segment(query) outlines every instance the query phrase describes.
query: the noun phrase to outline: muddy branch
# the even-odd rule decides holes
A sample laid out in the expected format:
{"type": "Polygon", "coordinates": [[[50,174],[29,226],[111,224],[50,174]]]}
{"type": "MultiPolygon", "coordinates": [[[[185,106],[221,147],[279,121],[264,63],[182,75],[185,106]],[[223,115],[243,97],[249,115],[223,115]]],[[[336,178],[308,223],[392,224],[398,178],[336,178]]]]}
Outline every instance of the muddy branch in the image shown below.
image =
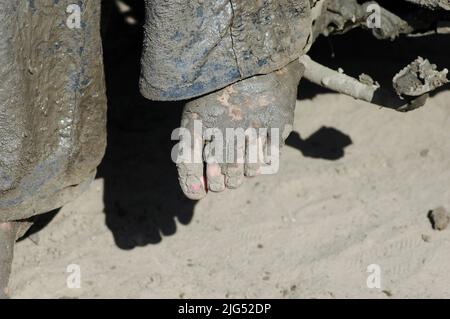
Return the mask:
{"type": "Polygon", "coordinates": [[[396,91],[386,90],[368,76],[363,74],[358,80],[341,72],[333,70],[314,61],[307,55],[300,57],[300,61],[305,67],[304,77],[308,80],[316,84],[329,89],[382,107],[389,108],[402,112],[410,111],[418,108],[424,105],[428,97],[430,92],[449,82],[446,77],[448,70],[436,71],[436,66],[430,63],[427,59],[418,58],[399,72],[393,79],[393,84],[396,91]]]}

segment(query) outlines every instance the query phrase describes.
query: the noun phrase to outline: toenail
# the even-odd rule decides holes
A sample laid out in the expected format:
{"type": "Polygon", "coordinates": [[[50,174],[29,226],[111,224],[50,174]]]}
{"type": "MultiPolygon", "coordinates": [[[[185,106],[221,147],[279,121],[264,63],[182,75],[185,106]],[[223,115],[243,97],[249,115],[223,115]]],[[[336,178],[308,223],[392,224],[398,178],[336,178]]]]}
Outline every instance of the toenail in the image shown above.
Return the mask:
{"type": "Polygon", "coordinates": [[[202,187],[202,185],[198,184],[192,184],[190,188],[196,193],[200,191],[202,187]]]}

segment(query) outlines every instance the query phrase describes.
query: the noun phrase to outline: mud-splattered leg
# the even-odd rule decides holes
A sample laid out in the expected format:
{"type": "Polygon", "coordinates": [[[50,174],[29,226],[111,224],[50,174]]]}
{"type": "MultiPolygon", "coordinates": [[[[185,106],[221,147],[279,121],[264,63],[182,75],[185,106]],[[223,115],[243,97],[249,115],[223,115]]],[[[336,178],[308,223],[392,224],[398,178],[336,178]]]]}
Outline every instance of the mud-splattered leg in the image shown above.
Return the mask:
{"type": "Polygon", "coordinates": [[[18,224],[13,222],[5,222],[0,224],[0,300],[9,297],[9,291],[8,287],[9,279],[13,257],[13,253],[14,245],[16,238],[18,228],[18,224]]]}

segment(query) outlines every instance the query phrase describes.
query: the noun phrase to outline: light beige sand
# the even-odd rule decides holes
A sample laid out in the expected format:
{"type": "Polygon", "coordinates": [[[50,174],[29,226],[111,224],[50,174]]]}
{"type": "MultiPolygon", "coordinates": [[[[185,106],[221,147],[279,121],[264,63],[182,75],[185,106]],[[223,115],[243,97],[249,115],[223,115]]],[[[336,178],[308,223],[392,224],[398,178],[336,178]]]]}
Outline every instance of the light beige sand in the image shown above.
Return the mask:
{"type": "Polygon", "coordinates": [[[103,179],[97,179],[88,192],[76,201],[66,206],[40,234],[39,246],[27,239],[17,245],[12,278],[13,298],[57,297],[210,298],[217,297],[274,298],[335,298],[444,297],[450,297],[450,229],[439,232],[432,229],[426,213],[431,209],[440,206],[450,207],[450,91],[434,96],[427,107],[405,115],[379,109],[347,97],[334,94],[322,94],[298,104],[296,115],[296,129],[305,139],[323,126],[332,127],[351,137],[354,143],[345,148],[345,156],[335,161],[304,157],[299,150],[289,146],[285,149],[279,174],[251,179],[239,190],[210,195],[195,206],[193,220],[187,225],[177,224],[177,231],[171,236],[163,236],[162,242],[128,250],[119,249],[115,244],[112,233],[106,226],[103,211],[103,179]],[[81,289],[67,289],[66,266],[77,263],[81,268],[81,289]],[[368,289],[367,284],[367,267],[372,264],[379,264],[381,272],[381,289],[368,289]]]}

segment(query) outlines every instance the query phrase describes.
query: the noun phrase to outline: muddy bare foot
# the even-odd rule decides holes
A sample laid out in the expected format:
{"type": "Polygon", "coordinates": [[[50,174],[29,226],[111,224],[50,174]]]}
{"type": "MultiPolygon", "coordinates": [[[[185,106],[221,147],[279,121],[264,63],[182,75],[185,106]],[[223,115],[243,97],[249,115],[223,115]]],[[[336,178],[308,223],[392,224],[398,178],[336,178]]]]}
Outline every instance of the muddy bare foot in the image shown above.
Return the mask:
{"type": "Polygon", "coordinates": [[[292,130],[298,83],[303,73],[303,67],[298,61],[294,61],[284,68],[270,74],[255,76],[233,84],[223,89],[188,102],[184,109],[181,126],[187,134],[181,134],[181,150],[177,165],[181,188],[188,198],[197,200],[203,198],[208,191],[221,192],[227,188],[232,189],[239,187],[244,181],[246,177],[252,177],[261,174],[269,174],[276,173],[277,167],[274,162],[279,154],[279,148],[292,130]]]}

